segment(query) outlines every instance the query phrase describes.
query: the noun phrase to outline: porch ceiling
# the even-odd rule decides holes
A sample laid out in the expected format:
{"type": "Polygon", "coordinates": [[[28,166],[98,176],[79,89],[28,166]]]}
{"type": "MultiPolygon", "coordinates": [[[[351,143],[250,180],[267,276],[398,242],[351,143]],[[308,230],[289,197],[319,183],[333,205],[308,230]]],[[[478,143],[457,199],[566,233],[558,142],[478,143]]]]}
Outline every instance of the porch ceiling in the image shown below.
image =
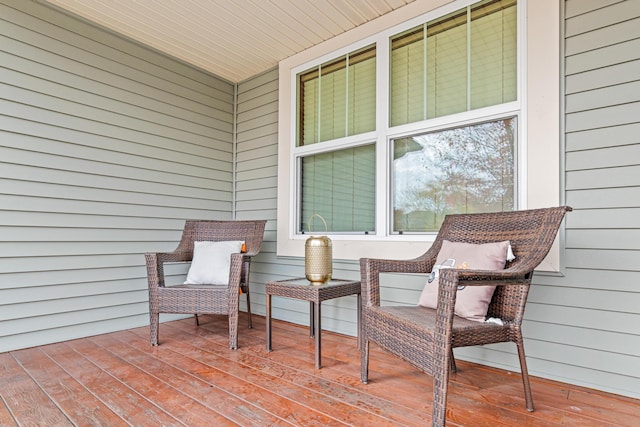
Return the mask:
{"type": "MultiPolygon", "coordinates": [[[[232,82],[238,82],[276,66],[281,60],[415,1],[411,0],[179,0],[44,0],[47,2],[207,71],[232,82]]],[[[441,0],[420,0],[441,3],[441,0]]]]}

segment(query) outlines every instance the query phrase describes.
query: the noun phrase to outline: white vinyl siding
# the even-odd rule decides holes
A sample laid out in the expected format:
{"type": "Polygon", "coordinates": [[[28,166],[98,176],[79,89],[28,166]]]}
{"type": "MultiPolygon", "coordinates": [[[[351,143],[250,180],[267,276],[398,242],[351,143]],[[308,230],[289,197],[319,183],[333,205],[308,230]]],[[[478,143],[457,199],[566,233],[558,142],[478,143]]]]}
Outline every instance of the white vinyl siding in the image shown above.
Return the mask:
{"type": "Polygon", "coordinates": [[[3,65],[0,71],[0,351],[30,346],[148,324],[148,299],[143,252],[174,249],[186,218],[229,219],[232,213],[232,185],[233,85],[37,3],[11,0],[0,3],[0,57],[3,65]]]}

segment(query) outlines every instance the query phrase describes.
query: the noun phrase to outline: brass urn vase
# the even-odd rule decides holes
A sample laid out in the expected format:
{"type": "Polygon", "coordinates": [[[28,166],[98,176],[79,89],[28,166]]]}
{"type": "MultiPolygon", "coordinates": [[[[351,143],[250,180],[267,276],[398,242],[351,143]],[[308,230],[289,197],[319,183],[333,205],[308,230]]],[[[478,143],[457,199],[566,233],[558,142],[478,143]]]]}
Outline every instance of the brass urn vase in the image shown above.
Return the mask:
{"type": "MultiPolygon", "coordinates": [[[[332,243],[330,238],[326,236],[310,236],[305,243],[305,277],[313,284],[322,284],[331,279],[332,275],[332,243]]],[[[309,228],[311,228],[311,221],[316,216],[321,219],[325,226],[325,233],[328,229],[326,222],[323,217],[318,214],[313,214],[309,220],[309,228]]]]}

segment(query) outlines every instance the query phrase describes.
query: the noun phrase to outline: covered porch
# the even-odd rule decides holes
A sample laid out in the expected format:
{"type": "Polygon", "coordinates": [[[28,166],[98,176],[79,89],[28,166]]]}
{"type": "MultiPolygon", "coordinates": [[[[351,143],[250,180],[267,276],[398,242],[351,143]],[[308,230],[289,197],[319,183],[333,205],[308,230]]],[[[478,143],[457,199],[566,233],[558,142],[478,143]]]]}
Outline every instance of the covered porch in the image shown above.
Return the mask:
{"type": "MultiPolygon", "coordinates": [[[[250,42],[224,33],[212,18],[225,20],[214,6],[210,19],[200,19],[200,28],[188,16],[183,27],[176,22],[188,8],[176,1],[177,13],[166,12],[169,26],[181,35],[186,27],[198,35],[182,50],[202,59],[198,46],[218,46],[224,51],[208,56],[210,64],[225,65],[230,53],[241,62],[232,75],[180,55],[124,33],[62,5],[90,3],[61,0],[0,0],[0,32],[3,58],[0,85],[0,425],[426,425],[431,419],[432,378],[374,347],[368,386],[360,382],[360,361],[356,346],[356,298],[328,302],[323,315],[323,369],[314,370],[313,340],[308,339],[306,301],[288,301],[274,307],[273,353],[266,354],[264,319],[257,316],[253,331],[240,321],[239,351],[228,350],[227,319],[204,315],[198,329],[191,318],[162,323],[159,348],[149,346],[148,291],[143,252],[173,250],[188,219],[267,219],[264,245],[252,268],[251,294],[254,314],[265,315],[265,282],[301,276],[304,266],[302,234],[290,253],[279,253],[291,223],[280,214],[293,211],[278,204],[291,157],[283,154],[292,125],[280,119],[281,104],[295,104],[283,76],[294,76],[292,65],[280,64],[292,51],[266,64],[256,59],[266,50],[260,43],[277,33],[286,48],[323,28],[319,12],[306,21],[291,20],[286,13],[263,13],[259,7],[238,11],[236,23],[259,34],[250,42]],[[284,25],[267,25],[269,32],[246,24],[249,11],[254,17],[279,16],[284,25]],[[280,31],[297,22],[301,30],[280,31]]],[[[528,183],[551,179],[547,188],[526,190],[545,199],[528,202],[527,207],[567,204],[575,208],[564,224],[557,260],[561,271],[535,273],[523,326],[536,411],[526,413],[520,375],[514,346],[492,345],[457,354],[460,371],[452,376],[446,417],[449,425],[636,425],[640,415],[640,269],[640,146],[639,95],[640,9],[636,0],[518,0],[530,18],[551,18],[554,31],[540,24],[527,40],[537,42],[522,61],[539,65],[549,78],[536,80],[555,91],[540,103],[522,98],[522,115],[532,128],[554,134],[550,138],[531,135],[525,148],[541,148],[528,183]],[[554,53],[554,65],[534,60],[539,52],[554,53]],[[534,122],[542,114],[556,122],[556,129],[534,122]]],[[[362,3],[355,18],[370,3],[396,5],[331,33],[329,27],[306,54],[313,62],[374,36],[387,43],[386,29],[427,23],[476,0],[401,0],[362,3]]],[[[414,281],[385,284],[384,302],[415,304],[425,281],[417,276],[414,281]]],[[[358,279],[360,250],[346,257],[334,251],[335,277],[358,279]]],[[[383,257],[398,256],[391,240],[380,245],[383,257]]],[[[350,10],[354,1],[326,0],[350,10]]],[[[142,17],[122,9],[112,9],[128,18],[142,17]]],[[[429,245],[416,239],[397,246],[429,245]]],[[[212,6],[244,3],[211,0],[212,6]]],[[[329,23],[336,15],[327,7],[324,15],[329,23]]],[[[300,16],[314,9],[301,7],[300,16]]]]}
{"type": "MultiPolygon", "coordinates": [[[[373,346],[369,385],[362,384],[359,378],[360,360],[355,338],[326,331],[323,335],[323,368],[314,369],[314,346],[305,327],[277,320],[273,322],[273,353],[265,350],[265,319],[255,315],[253,329],[247,329],[244,315],[240,323],[239,350],[228,350],[227,319],[222,316],[201,316],[199,328],[191,318],[162,324],[159,347],[149,346],[148,326],[0,354],[0,384],[3,400],[0,410],[0,424],[4,426],[33,425],[63,426],[67,425],[206,426],[241,425],[245,426],[290,425],[416,426],[430,424],[433,378],[373,346]]],[[[640,418],[640,401],[630,398],[544,379],[532,377],[532,386],[536,411],[526,412],[520,374],[461,361],[451,379],[447,419],[449,425],[472,426],[553,426],[557,425],[602,426],[634,426],[640,418]]]]}

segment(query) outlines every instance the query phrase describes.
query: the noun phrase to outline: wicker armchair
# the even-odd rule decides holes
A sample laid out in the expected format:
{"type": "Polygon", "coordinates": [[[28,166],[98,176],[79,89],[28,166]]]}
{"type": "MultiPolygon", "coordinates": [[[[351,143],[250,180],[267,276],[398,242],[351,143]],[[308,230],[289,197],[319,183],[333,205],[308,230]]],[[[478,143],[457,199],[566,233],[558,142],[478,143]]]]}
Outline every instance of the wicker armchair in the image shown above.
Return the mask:
{"type": "Polygon", "coordinates": [[[236,349],[238,341],[238,316],[240,291],[246,295],[250,329],[252,327],[249,285],[249,278],[251,257],[258,255],[263,239],[266,221],[262,220],[222,221],[208,220],[188,220],[185,224],[181,240],[176,249],[169,253],[145,253],[149,289],[150,339],[152,345],[158,345],[159,313],[176,313],[195,314],[197,323],[197,314],[224,314],[229,316],[229,340],[231,349],[236,349]],[[231,240],[244,240],[246,248],[244,253],[231,254],[229,285],[202,285],[188,284],[165,286],[164,263],[189,262],[193,259],[194,241],[228,241],[231,240]]]}
{"type": "Polygon", "coordinates": [[[373,342],[395,355],[409,362],[434,378],[432,426],[444,426],[446,419],[446,407],[449,373],[456,370],[452,348],[503,342],[515,342],[518,349],[527,410],[534,410],[526,364],[521,325],[532,274],[550,249],[565,213],[571,211],[570,207],[551,208],[499,213],[452,215],[447,216],[431,248],[424,254],[412,260],[381,260],[364,258],[360,260],[363,306],[361,328],[363,347],[361,355],[361,381],[368,383],[369,342],[373,342]],[[507,263],[504,270],[490,271],[449,269],[441,270],[437,310],[416,306],[380,306],[380,272],[427,273],[431,271],[444,239],[451,241],[477,244],[510,240],[516,259],[507,263]],[[457,285],[497,285],[486,316],[502,319],[504,325],[472,321],[454,315],[457,285]]]}

